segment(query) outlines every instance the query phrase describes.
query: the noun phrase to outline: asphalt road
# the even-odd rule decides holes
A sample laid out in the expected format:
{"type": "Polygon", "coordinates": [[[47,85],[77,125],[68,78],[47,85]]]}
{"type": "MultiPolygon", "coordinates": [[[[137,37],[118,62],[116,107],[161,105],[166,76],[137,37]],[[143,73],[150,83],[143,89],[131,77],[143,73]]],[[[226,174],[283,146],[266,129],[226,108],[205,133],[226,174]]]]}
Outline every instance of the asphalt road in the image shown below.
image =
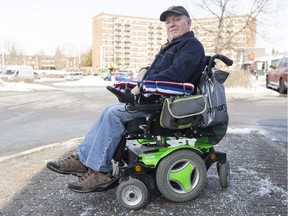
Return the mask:
{"type": "Polygon", "coordinates": [[[61,142],[72,138],[84,136],[89,129],[104,106],[109,103],[116,102],[116,98],[103,87],[95,87],[93,88],[65,88],[65,90],[49,91],[17,92],[0,92],[1,103],[0,104],[0,132],[1,136],[0,143],[0,157],[48,144],[57,142],[61,142]]]}
{"type": "Polygon", "coordinates": [[[212,166],[207,173],[206,186],[196,199],[183,203],[174,203],[167,200],[156,190],[151,192],[146,207],[137,211],[130,211],[122,207],[115,199],[116,188],[100,193],[79,194],[71,192],[66,186],[68,182],[75,181],[75,177],[58,174],[45,169],[46,162],[60,157],[73,151],[81,139],[72,139],[70,138],[84,136],[105,104],[116,102],[115,98],[102,87],[82,88],[62,88],[58,91],[24,92],[0,92],[1,101],[0,106],[0,157],[35,147],[68,140],[67,143],[40,151],[0,162],[1,181],[0,188],[0,215],[6,216],[15,215],[121,215],[231,215],[247,216],[262,215],[287,215],[287,151],[285,147],[287,143],[287,98],[271,96],[267,97],[228,98],[228,104],[230,116],[230,133],[214,148],[227,153],[231,169],[230,186],[226,189],[221,191],[216,166],[212,166]]]}
{"type": "MultiPolygon", "coordinates": [[[[115,97],[103,87],[59,87],[58,90],[23,92],[0,92],[1,103],[0,104],[0,133],[1,137],[0,142],[0,157],[6,156],[33,148],[53,143],[66,141],[72,138],[83,137],[89,129],[104,106],[117,101],[115,97]]],[[[279,97],[280,96],[236,98],[228,98],[228,104],[230,119],[229,127],[232,129],[239,128],[243,129],[248,128],[262,133],[283,146],[287,146],[287,95],[279,97]]]]}
{"type": "Polygon", "coordinates": [[[232,128],[249,128],[253,130],[262,133],[283,147],[287,148],[287,95],[281,95],[279,96],[262,96],[256,97],[234,98],[228,98],[228,108],[230,118],[229,127],[232,128]]]}

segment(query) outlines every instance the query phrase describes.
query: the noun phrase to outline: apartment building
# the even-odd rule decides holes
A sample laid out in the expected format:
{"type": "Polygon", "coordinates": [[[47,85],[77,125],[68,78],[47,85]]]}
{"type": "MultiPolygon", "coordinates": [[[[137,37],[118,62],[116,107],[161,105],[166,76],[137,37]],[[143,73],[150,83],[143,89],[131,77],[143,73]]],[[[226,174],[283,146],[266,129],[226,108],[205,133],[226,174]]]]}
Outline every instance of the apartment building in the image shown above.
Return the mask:
{"type": "Polygon", "coordinates": [[[255,50],[256,38],[256,21],[249,16],[234,16],[232,17],[225,17],[221,23],[219,23],[219,20],[215,18],[205,18],[194,20],[192,20],[192,24],[193,30],[197,38],[201,41],[205,48],[206,55],[212,55],[216,53],[221,53],[226,55],[234,61],[234,67],[238,66],[239,68],[245,61],[249,61],[253,55],[255,50]]]}
{"type": "MultiPolygon", "coordinates": [[[[157,19],[117,15],[115,14],[101,13],[93,18],[93,28],[92,55],[93,69],[100,69],[113,66],[121,70],[130,69],[135,70],[147,65],[151,64],[155,56],[158,52],[162,44],[166,43],[166,32],[164,24],[157,19]]],[[[192,20],[192,28],[197,38],[203,43],[207,55],[213,55],[215,52],[224,54],[233,59],[236,64],[241,64],[253,51],[255,44],[255,34],[256,24],[255,20],[251,19],[247,16],[239,16],[235,17],[226,17],[219,25],[219,20],[214,18],[205,18],[192,20]]]]}
{"type": "Polygon", "coordinates": [[[110,14],[102,13],[93,18],[93,32],[92,55],[93,68],[98,69],[108,67],[113,64],[115,68],[126,69],[134,69],[142,67],[151,63],[159,50],[159,49],[166,39],[166,34],[162,23],[155,19],[116,15],[110,14]]]}

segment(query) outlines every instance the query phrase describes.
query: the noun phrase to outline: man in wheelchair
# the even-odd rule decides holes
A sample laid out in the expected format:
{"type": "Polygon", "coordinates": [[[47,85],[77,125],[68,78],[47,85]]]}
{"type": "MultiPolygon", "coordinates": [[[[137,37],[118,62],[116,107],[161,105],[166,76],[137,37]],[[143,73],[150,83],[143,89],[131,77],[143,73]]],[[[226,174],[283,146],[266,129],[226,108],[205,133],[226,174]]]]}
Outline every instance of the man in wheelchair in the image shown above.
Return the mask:
{"type": "MultiPolygon", "coordinates": [[[[84,176],[79,181],[71,183],[67,186],[72,190],[78,192],[87,192],[92,191],[109,181],[112,167],[111,161],[117,147],[121,140],[122,135],[125,131],[125,124],[135,118],[148,116],[151,114],[144,111],[136,112],[127,112],[125,108],[125,102],[108,106],[102,112],[95,123],[87,134],[84,140],[79,146],[78,155],[73,155],[67,159],[56,162],[50,162],[47,166],[54,171],[65,174],[74,174],[78,176],[84,176]]],[[[138,74],[144,78],[139,77],[140,81],[145,80],[155,80],[169,81],[183,83],[187,82],[192,83],[197,86],[204,68],[205,60],[205,53],[202,45],[194,36],[193,32],[190,31],[191,23],[190,17],[187,11],[182,6],[171,7],[160,15],[160,20],[165,23],[168,39],[167,43],[163,45],[152,64],[149,68],[142,68],[138,74]]],[[[131,91],[135,96],[140,93],[137,86],[131,91]]]]}
{"type": "MultiPolygon", "coordinates": [[[[190,93],[195,94],[203,71],[206,65],[206,61],[204,49],[201,43],[194,37],[194,33],[190,31],[191,25],[191,20],[188,12],[181,6],[172,6],[161,14],[160,19],[165,24],[168,38],[167,43],[162,46],[151,66],[140,69],[138,77],[138,83],[126,94],[122,93],[114,88],[109,88],[119,99],[120,103],[114,104],[109,106],[104,109],[78,148],[77,154],[68,157],[54,162],[49,162],[46,167],[51,170],[63,174],[71,174],[79,177],[78,181],[73,182],[68,184],[68,188],[76,192],[85,192],[102,191],[110,187],[111,182],[115,181],[112,164],[113,159],[123,165],[121,160],[127,156],[125,150],[127,131],[130,131],[128,139],[138,138],[137,137],[143,138],[143,133],[146,139],[153,139],[157,141],[159,134],[162,138],[160,140],[164,147],[167,143],[165,135],[169,136],[173,135],[177,137],[177,132],[163,129],[158,123],[154,124],[159,120],[159,112],[161,108],[161,96],[158,94],[147,97],[141,92],[143,88],[143,84],[151,81],[155,82],[188,83],[194,88],[190,88],[190,93]]],[[[132,200],[131,209],[139,208],[142,204],[137,201],[137,192],[130,193],[128,188],[125,185],[120,188],[120,194],[118,200],[126,194],[128,198],[132,200]],[[136,205],[133,204],[136,198],[136,205]]],[[[144,186],[140,183],[139,188],[145,188],[145,184],[149,184],[153,189],[153,183],[149,183],[149,180],[144,180],[144,186]]],[[[123,203],[123,205],[129,208],[129,201],[123,203]]],[[[203,137],[199,141],[203,140],[208,143],[207,138],[203,137]]],[[[146,153],[154,150],[147,147],[146,153]]],[[[142,167],[140,166],[135,170],[142,171],[142,167]]],[[[183,154],[184,156],[188,153],[184,150],[183,154]]],[[[188,169],[195,165],[190,164],[188,169]]],[[[194,133],[190,129],[188,133],[194,133]]],[[[149,154],[145,160],[149,160],[149,154]]],[[[181,198],[181,202],[187,200],[181,198]]],[[[188,90],[190,86],[185,86],[188,90]]],[[[127,174],[122,173],[123,177],[127,174]]],[[[160,148],[156,147],[158,152],[160,148]]],[[[198,172],[199,177],[202,174],[198,172]]],[[[173,198],[171,200],[179,201],[173,198]]],[[[185,158],[183,162],[187,161],[185,158]]]]}

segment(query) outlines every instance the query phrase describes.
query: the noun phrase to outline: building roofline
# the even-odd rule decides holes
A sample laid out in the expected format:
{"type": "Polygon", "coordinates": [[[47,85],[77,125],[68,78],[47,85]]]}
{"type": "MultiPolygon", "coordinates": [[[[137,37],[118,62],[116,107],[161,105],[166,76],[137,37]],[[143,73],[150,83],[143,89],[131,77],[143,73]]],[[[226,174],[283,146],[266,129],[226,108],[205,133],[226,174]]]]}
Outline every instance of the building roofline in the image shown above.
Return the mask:
{"type": "MultiPolygon", "coordinates": [[[[241,15],[229,16],[225,16],[223,17],[224,21],[226,18],[226,20],[229,19],[234,19],[247,17],[251,16],[248,14],[244,14],[246,15],[241,15]]],[[[211,17],[199,18],[193,17],[192,20],[194,19],[197,20],[202,20],[200,21],[205,20],[209,20],[214,19],[212,20],[216,19],[215,20],[219,19],[216,17],[211,17]]],[[[255,19],[257,18],[251,17],[251,19],[255,19]]]]}
{"type": "Polygon", "coordinates": [[[110,16],[117,17],[128,18],[132,19],[130,18],[145,20],[157,21],[162,22],[157,18],[150,18],[144,17],[132,16],[117,14],[108,13],[104,12],[103,12],[99,13],[100,14],[94,16],[93,19],[97,19],[98,17],[105,16],[110,16]]]}
{"type": "MultiPolygon", "coordinates": [[[[97,19],[98,17],[105,16],[112,16],[116,17],[129,18],[149,20],[157,21],[162,22],[157,18],[150,18],[144,17],[132,16],[117,14],[108,13],[104,12],[102,12],[97,15],[93,16],[93,19],[97,19]]],[[[225,19],[235,19],[239,18],[248,17],[249,15],[250,14],[246,14],[244,15],[228,16],[222,17],[225,19]]],[[[198,18],[193,17],[192,20],[194,19],[197,20],[206,20],[217,19],[216,17],[212,17],[198,18]]],[[[250,17],[253,19],[256,19],[252,17],[250,17]]]]}

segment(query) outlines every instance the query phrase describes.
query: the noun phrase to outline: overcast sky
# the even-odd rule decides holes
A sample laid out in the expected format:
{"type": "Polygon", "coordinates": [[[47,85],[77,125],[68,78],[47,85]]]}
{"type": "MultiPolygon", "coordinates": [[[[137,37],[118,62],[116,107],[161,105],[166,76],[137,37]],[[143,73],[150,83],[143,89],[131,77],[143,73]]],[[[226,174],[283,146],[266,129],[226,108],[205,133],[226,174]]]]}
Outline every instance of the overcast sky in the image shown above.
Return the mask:
{"type": "MultiPolygon", "coordinates": [[[[182,5],[187,8],[192,16],[200,18],[204,18],[208,15],[198,7],[200,0],[0,0],[0,51],[4,49],[9,44],[14,44],[17,50],[25,54],[35,54],[42,52],[49,54],[54,55],[57,47],[68,47],[83,52],[91,48],[92,42],[92,18],[102,12],[124,15],[154,18],[159,18],[159,15],[171,5],[182,5]]],[[[288,3],[284,0],[270,0],[273,7],[273,1],[278,2],[274,4],[281,4],[281,10],[277,11],[273,14],[269,13],[268,15],[262,16],[261,21],[264,24],[258,28],[259,33],[256,46],[270,49],[274,47],[280,51],[288,51],[288,42],[286,38],[288,38],[287,23],[288,3]],[[263,35],[267,38],[263,41],[263,35]]],[[[249,2],[254,0],[242,0],[237,10],[242,10],[241,12],[245,13],[246,8],[249,8],[249,2]],[[248,6],[245,7],[245,1],[248,6]]],[[[230,0],[239,4],[237,0],[230,0]]]]}

